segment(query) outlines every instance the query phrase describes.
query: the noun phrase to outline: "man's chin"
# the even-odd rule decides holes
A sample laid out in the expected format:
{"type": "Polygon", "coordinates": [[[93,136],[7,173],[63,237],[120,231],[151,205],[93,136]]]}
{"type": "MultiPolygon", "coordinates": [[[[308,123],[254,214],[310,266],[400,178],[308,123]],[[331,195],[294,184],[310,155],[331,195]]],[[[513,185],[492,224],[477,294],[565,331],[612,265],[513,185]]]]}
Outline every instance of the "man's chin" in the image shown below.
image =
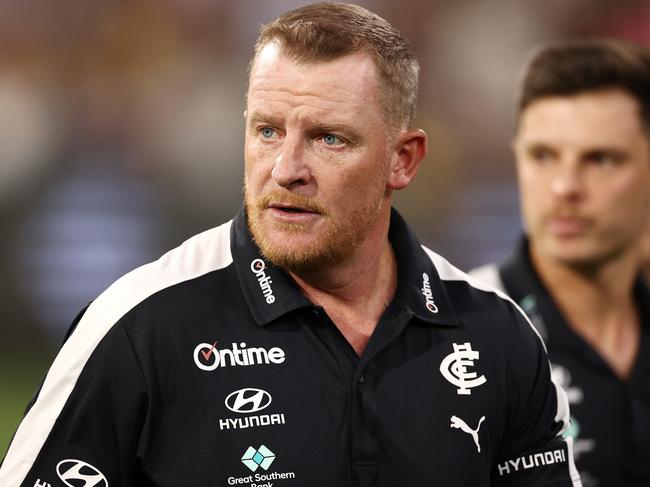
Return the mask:
{"type": "Polygon", "coordinates": [[[556,246],[546,254],[564,267],[572,268],[583,273],[590,273],[595,271],[617,257],[621,253],[613,249],[606,249],[596,245],[589,245],[584,243],[580,244],[556,246]]]}
{"type": "Polygon", "coordinates": [[[330,268],[343,262],[351,256],[367,232],[362,232],[365,221],[355,225],[350,223],[342,226],[336,226],[331,218],[320,219],[316,222],[310,221],[303,224],[295,224],[270,220],[262,215],[255,214],[249,221],[249,226],[252,235],[263,256],[275,265],[289,271],[297,273],[312,272],[330,268]]]}
{"type": "Polygon", "coordinates": [[[298,232],[294,229],[289,232],[274,232],[256,240],[262,254],[267,260],[279,267],[293,271],[315,269],[323,265],[332,263],[334,253],[328,248],[327,239],[305,232],[298,232]]]}

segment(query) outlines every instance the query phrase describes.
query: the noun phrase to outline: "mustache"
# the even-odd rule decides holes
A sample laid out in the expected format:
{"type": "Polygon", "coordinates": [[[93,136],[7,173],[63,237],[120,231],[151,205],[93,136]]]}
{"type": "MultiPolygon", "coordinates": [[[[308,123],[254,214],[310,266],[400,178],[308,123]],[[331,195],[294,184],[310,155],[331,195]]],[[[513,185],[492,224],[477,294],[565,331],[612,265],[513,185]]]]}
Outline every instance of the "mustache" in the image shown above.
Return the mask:
{"type": "Polygon", "coordinates": [[[591,219],[590,217],[579,211],[568,209],[556,209],[548,212],[546,216],[548,219],[559,218],[572,218],[586,220],[591,219]]]}
{"type": "Polygon", "coordinates": [[[260,210],[268,208],[272,204],[280,204],[294,207],[298,207],[307,211],[320,214],[327,217],[330,213],[314,199],[297,194],[279,190],[275,190],[257,199],[253,202],[255,207],[260,210]]]}

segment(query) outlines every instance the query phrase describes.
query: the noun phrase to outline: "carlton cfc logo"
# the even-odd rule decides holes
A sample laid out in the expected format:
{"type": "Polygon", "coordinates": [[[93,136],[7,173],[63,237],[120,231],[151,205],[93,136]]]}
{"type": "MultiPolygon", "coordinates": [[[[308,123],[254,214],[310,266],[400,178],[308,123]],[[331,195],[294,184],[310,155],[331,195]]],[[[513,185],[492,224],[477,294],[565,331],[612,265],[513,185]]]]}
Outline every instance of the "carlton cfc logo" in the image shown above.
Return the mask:
{"type": "Polygon", "coordinates": [[[457,392],[460,395],[470,395],[472,388],[479,386],[487,382],[487,380],[484,375],[477,377],[477,373],[467,371],[468,367],[474,367],[474,361],[479,359],[479,352],[472,350],[470,341],[460,345],[453,343],[454,352],[446,356],[442,361],[440,365],[440,371],[445,379],[454,385],[458,387],[457,392]]]}

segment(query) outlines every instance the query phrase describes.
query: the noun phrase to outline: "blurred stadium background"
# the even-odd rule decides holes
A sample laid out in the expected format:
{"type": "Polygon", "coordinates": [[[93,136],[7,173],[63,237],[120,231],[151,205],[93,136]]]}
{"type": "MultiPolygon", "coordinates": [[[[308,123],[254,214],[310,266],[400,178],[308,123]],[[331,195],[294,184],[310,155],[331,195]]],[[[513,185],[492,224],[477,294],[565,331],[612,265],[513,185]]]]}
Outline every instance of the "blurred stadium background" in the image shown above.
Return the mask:
{"type": "MultiPolygon", "coordinates": [[[[28,401],[59,347],[66,329],[77,311],[123,273],[160,255],[193,234],[228,219],[238,210],[241,201],[243,114],[246,68],[260,24],[306,2],[287,0],[0,0],[0,325],[0,459],[28,401]]],[[[379,0],[358,2],[390,20],[410,39],[423,67],[418,122],[430,135],[430,154],[413,186],[398,196],[397,205],[416,228],[422,240],[464,269],[504,257],[519,233],[517,198],[509,142],[513,128],[513,93],[518,71],[531,46],[551,39],[597,35],[614,35],[650,44],[650,1],[601,0],[379,0]]]]}

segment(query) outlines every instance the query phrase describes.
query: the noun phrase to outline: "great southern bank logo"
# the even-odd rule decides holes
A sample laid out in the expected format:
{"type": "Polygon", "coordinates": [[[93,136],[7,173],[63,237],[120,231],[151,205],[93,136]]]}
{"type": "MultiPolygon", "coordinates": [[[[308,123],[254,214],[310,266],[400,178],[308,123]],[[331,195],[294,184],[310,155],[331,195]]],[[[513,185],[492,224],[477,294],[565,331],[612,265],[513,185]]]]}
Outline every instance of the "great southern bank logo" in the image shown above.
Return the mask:
{"type": "Polygon", "coordinates": [[[269,449],[265,445],[261,445],[257,450],[251,446],[245,452],[241,459],[242,463],[248,467],[253,473],[260,467],[264,470],[268,470],[268,469],[275,459],[275,454],[269,449]]]}
{"type": "Polygon", "coordinates": [[[271,285],[272,281],[270,277],[265,273],[266,264],[263,260],[258,258],[253,260],[250,267],[252,272],[254,273],[257,278],[259,284],[267,304],[273,304],[275,301],[275,297],[272,290],[271,285]]]}
{"type": "Polygon", "coordinates": [[[428,310],[433,313],[438,313],[438,308],[435,303],[431,289],[429,276],[425,273],[422,274],[423,281],[423,285],[421,291],[425,299],[426,303],[425,303],[428,310]]]}
{"type": "MultiPolygon", "coordinates": [[[[276,454],[264,445],[260,445],[257,449],[250,445],[241,458],[241,462],[248,468],[249,474],[243,477],[236,477],[232,476],[227,478],[227,485],[231,486],[236,485],[244,485],[250,487],[270,487],[284,484],[276,481],[281,480],[296,479],[296,472],[287,472],[269,471],[269,469],[276,459],[276,454]]],[[[302,482],[301,485],[306,485],[302,482]]]]}

